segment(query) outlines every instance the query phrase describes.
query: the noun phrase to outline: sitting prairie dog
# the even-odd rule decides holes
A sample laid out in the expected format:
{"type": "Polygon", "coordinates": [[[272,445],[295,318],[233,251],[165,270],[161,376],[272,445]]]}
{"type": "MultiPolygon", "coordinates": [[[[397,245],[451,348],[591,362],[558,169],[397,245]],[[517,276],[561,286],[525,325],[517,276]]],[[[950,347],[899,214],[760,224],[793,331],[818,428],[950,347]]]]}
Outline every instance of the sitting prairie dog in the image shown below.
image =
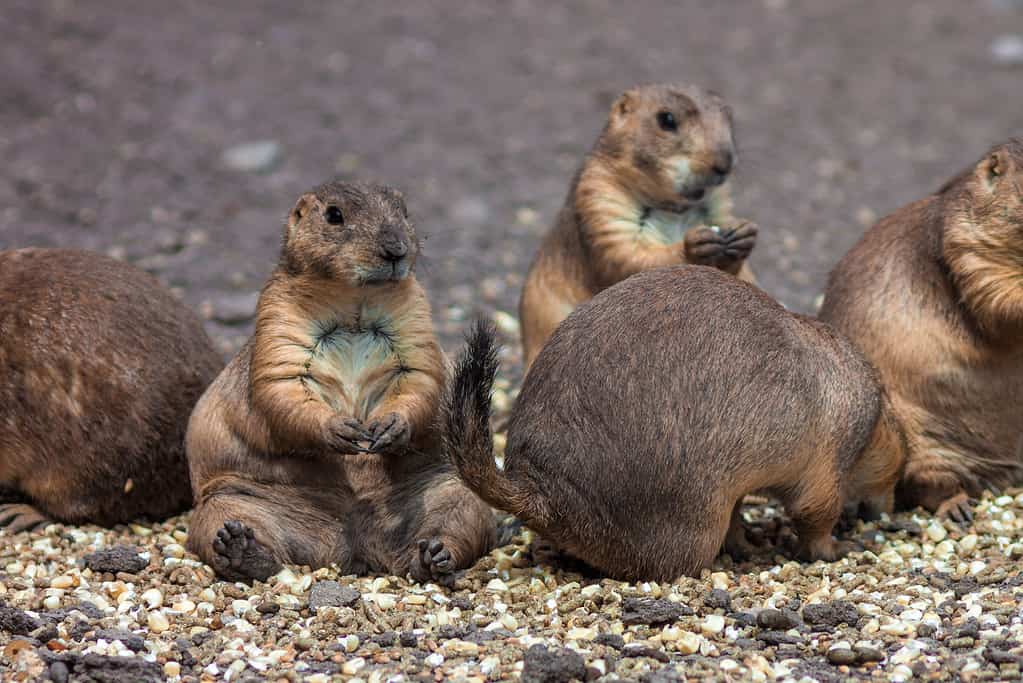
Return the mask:
{"type": "Polygon", "coordinates": [[[1023,482],[1023,141],[1014,140],[993,148],[971,168],[951,179],[935,194],[901,208],[872,227],[832,272],[819,316],[852,338],[878,369],[908,438],[909,458],[898,491],[901,504],[920,506],[962,522],[972,517],[968,499],[986,488],[995,490],[1023,482]]]}
{"type": "Polygon", "coordinates": [[[696,575],[711,564],[723,545],[735,557],[748,551],[739,511],[745,495],[763,490],[781,499],[794,522],[804,558],[832,560],[851,548],[848,542],[838,543],[830,534],[846,503],[864,503],[890,511],[903,448],[897,421],[891,420],[874,370],[853,345],[820,321],[790,313],[755,287],[710,267],[688,266],[647,271],[611,287],[577,308],[557,329],[531,367],[510,418],[503,472],[494,466],[489,431],[489,392],[497,364],[492,331],[477,329],[457,367],[445,411],[449,452],[466,484],[488,502],[515,515],[562,551],[619,580],[671,580],[681,575],[696,575]]]}
{"type": "Polygon", "coordinates": [[[420,246],[400,193],[387,187],[332,182],[301,196],[287,219],[280,262],[259,296],[255,334],[199,401],[188,426],[187,447],[196,504],[188,546],[227,580],[264,580],[286,563],[320,567],[336,562],[344,573],[384,572],[446,583],[490,548],[495,534],[492,511],[463,486],[439,452],[441,437],[434,422],[445,384],[445,363],[433,329],[429,303],[413,272],[420,246]]]}
{"type": "Polygon", "coordinates": [[[578,305],[608,287],[632,275],[649,269],[689,263],[716,267],[752,283],[753,275],[745,261],[756,243],[757,227],[748,221],[734,219],[728,181],[736,159],[731,112],[716,94],[690,85],[650,85],[626,91],[612,105],[607,124],[576,175],[553,229],[546,235],[528,273],[519,304],[524,359],[527,369],[557,325],[578,305]]]}
{"type": "Polygon", "coordinates": [[[130,265],[94,252],[65,249],[30,248],[0,252],[0,524],[15,532],[54,522],[111,526],[143,516],[160,519],[187,510],[192,502],[184,444],[185,431],[193,406],[223,365],[197,317],[150,275],[130,265]]]}

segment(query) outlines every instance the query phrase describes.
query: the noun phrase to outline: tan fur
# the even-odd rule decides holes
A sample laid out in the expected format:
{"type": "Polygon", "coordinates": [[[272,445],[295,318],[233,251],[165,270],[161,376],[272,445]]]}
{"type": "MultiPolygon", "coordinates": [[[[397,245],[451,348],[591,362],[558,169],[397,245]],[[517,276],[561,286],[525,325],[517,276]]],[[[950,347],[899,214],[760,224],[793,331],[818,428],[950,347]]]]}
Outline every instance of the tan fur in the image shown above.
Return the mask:
{"type": "Polygon", "coordinates": [[[955,177],[936,194],[898,210],[869,231],[832,274],[820,315],[851,337],[878,368],[907,441],[909,457],[899,489],[901,502],[966,517],[965,494],[976,496],[985,488],[998,488],[1023,482],[1023,192],[1023,143],[1013,141],[993,149],[972,168],[955,177]]]}
{"type": "Polygon", "coordinates": [[[418,245],[399,195],[386,188],[334,183],[301,197],[286,227],[281,263],[261,293],[254,336],[200,401],[189,424],[187,446],[197,504],[189,546],[228,579],[262,579],[284,562],[318,566],[336,563],[346,571],[412,572],[416,579],[444,580],[475,561],[493,543],[493,518],[488,508],[461,485],[437,452],[441,441],[435,418],[445,383],[445,362],[434,333],[427,296],[412,274],[418,245]],[[450,557],[444,561],[419,549],[418,541],[438,542],[450,557]],[[327,209],[342,206],[346,225],[335,227],[324,222],[327,209]],[[392,263],[381,256],[387,245],[408,254],[392,263]],[[395,426],[393,444],[381,445],[390,425],[395,426]]]}
{"type": "Polygon", "coordinates": [[[690,86],[647,86],[625,92],[611,107],[608,123],[576,177],[554,228],[545,238],[527,276],[520,304],[525,363],[528,367],[557,325],[578,305],[604,289],[636,273],[660,267],[690,263],[714,266],[752,282],[754,278],[745,260],[755,240],[756,226],[733,218],[728,178],[735,154],[730,113],[715,94],[690,86]],[[656,117],[663,112],[671,112],[679,125],[676,131],[662,130],[656,117]],[[725,231],[714,233],[712,225],[725,231]]]}

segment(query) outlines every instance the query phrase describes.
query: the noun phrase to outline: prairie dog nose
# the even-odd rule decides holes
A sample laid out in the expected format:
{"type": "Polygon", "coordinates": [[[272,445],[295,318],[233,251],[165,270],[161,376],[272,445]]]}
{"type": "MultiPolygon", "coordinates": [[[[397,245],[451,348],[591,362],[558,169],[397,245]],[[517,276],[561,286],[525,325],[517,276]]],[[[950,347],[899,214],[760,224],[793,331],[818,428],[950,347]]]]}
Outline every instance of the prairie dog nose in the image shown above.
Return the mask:
{"type": "Polygon", "coordinates": [[[729,174],[733,167],[734,159],[734,155],[731,149],[720,149],[715,155],[712,165],[713,172],[721,176],[725,176],[729,174]]]}
{"type": "Polygon", "coordinates": [[[389,261],[396,261],[405,257],[408,253],[408,245],[404,237],[395,229],[385,229],[381,234],[379,250],[380,256],[389,261]]]}

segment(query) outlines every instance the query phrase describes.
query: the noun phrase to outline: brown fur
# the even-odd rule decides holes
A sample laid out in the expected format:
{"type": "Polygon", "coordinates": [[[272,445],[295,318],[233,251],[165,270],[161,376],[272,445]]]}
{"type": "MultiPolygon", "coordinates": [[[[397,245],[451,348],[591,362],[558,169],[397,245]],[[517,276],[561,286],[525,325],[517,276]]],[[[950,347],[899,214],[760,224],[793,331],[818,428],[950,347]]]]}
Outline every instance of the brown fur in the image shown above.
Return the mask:
{"type": "Polygon", "coordinates": [[[513,513],[565,551],[613,577],[626,580],[669,579],[702,571],[727,541],[729,549],[743,546],[737,510],[745,494],[766,491],[783,500],[797,527],[804,557],[833,559],[845,550],[830,534],[845,502],[865,501],[888,510],[898,473],[889,454],[879,461],[867,447],[871,442],[902,451],[898,426],[884,414],[884,398],[873,369],[848,341],[820,322],[788,312],[753,286],[708,267],[684,266],[641,273],[602,292],[576,310],[559,326],[532,366],[510,419],[504,471],[495,468],[488,438],[488,391],[495,367],[491,334],[478,330],[455,373],[447,414],[450,454],[467,484],[489,503],[513,513]]]}
{"type": "Polygon", "coordinates": [[[0,489],[0,523],[14,530],[28,529],[51,519],[69,523],[95,523],[108,526],[143,516],[162,518],[189,508],[191,501],[183,438],[190,411],[222,364],[196,316],[149,275],[129,265],[98,254],[60,249],[24,249],[0,252],[0,489]]]}
{"type": "Polygon", "coordinates": [[[877,366],[906,433],[910,455],[900,487],[900,502],[959,517],[967,514],[966,496],[1023,482],[1023,141],[1012,141],[992,149],[981,161],[946,184],[938,193],[900,209],[874,226],[832,272],[820,316],[847,334],[877,366]]]}
{"type": "Polygon", "coordinates": [[[319,567],[335,562],[346,572],[380,571],[427,580],[449,580],[455,571],[471,565],[493,543],[494,527],[491,511],[463,486],[437,451],[440,443],[434,419],[445,384],[445,365],[433,330],[429,302],[413,274],[419,244],[399,193],[388,188],[329,182],[300,198],[288,220],[280,263],[261,293],[254,336],[200,400],[189,424],[187,446],[197,506],[189,537],[190,547],[227,579],[264,579],[284,562],[319,567]],[[344,215],[344,225],[331,225],[324,216],[338,208],[344,215]]]}
{"type": "Polygon", "coordinates": [[[612,106],[607,124],[576,176],[553,230],[546,236],[528,274],[519,305],[525,361],[527,368],[556,327],[575,307],[606,288],[638,272],[660,267],[687,263],[714,266],[750,282],[754,277],[745,262],[757,237],[756,225],[733,218],[728,180],[735,157],[731,113],[716,94],[691,86],[653,85],[626,91],[612,106]],[[657,117],[671,112],[678,130],[664,130],[657,117]]]}

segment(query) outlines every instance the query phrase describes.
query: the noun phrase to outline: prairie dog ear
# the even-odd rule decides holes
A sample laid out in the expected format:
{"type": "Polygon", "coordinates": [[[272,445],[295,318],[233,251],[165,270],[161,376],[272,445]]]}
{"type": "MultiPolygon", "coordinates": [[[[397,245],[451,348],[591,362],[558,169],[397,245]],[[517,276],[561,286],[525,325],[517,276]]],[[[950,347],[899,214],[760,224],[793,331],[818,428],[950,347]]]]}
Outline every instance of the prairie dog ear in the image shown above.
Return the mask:
{"type": "Polygon", "coordinates": [[[311,211],[315,210],[319,203],[317,197],[312,193],[306,193],[299,198],[289,214],[287,222],[287,236],[290,237],[300,223],[311,211]]]}
{"type": "Polygon", "coordinates": [[[612,104],[609,116],[612,123],[617,125],[623,122],[634,112],[638,105],[638,93],[634,90],[628,90],[621,94],[612,104]]]}
{"type": "Polygon", "coordinates": [[[983,163],[982,165],[986,179],[990,182],[994,182],[998,177],[1006,175],[1011,171],[1010,167],[1011,161],[1007,150],[1003,148],[999,148],[992,152],[983,163]]]}

